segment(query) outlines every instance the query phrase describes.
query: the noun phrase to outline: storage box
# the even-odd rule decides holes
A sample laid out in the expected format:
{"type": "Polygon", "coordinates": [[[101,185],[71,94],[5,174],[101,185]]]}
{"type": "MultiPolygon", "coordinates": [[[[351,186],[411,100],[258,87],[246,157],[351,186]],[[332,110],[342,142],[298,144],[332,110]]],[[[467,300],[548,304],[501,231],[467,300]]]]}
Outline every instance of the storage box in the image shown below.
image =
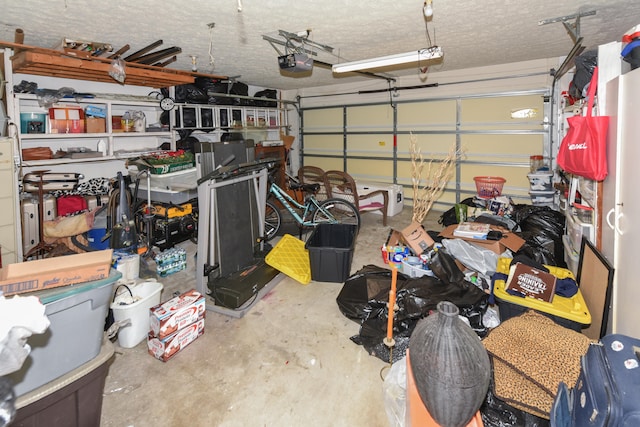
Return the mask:
{"type": "Polygon", "coordinates": [[[406,244],[410,247],[414,254],[418,256],[430,248],[435,243],[431,237],[427,233],[423,226],[419,222],[412,221],[410,225],[401,231],[402,237],[406,244]]]}
{"type": "MultiPolygon", "coordinates": [[[[356,184],[358,195],[363,195],[378,190],[385,190],[388,194],[388,199],[387,216],[394,216],[402,212],[404,206],[403,185],[374,182],[365,182],[358,181],[356,184]]],[[[384,204],[384,200],[382,195],[377,195],[366,200],[367,202],[384,204]]],[[[372,212],[382,215],[381,211],[377,210],[372,212]]]]}
{"type": "Polygon", "coordinates": [[[579,253],[578,253],[572,248],[569,237],[568,235],[563,235],[562,238],[564,250],[565,257],[565,261],[567,264],[570,271],[575,275],[577,275],[580,257],[579,253]]]}
{"type": "Polygon", "coordinates": [[[424,267],[421,262],[420,258],[414,257],[408,257],[401,261],[402,273],[410,277],[415,278],[421,277],[427,275],[431,276],[435,276],[433,272],[429,269],[424,267]]]}
{"type": "Polygon", "coordinates": [[[504,237],[500,240],[481,240],[454,236],[454,230],[457,228],[458,224],[452,224],[443,230],[438,236],[449,239],[459,238],[473,244],[485,249],[488,249],[498,254],[504,253],[506,249],[510,249],[511,251],[516,252],[524,245],[525,240],[523,239],[515,233],[498,226],[491,226],[491,230],[496,231],[501,231],[504,237]]]}
{"type": "Polygon", "coordinates": [[[569,238],[572,249],[577,252],[580,250],[583,236],[587,238],[590,242],[595,242],[595,232],[593,224],[580,221],[576,215],[571,214],[566,216],[566,232],[569,238]]]}
{"type": "Polygon", "coordinates": [[[49,113],[50,133],[84,133],[85,129],[84,112],[81,107],[69,106],[63,107],[53,107],[49,108],[49,113]]]}
{"type": "Polygon", "coordinates": [[[17,396],[31,391],[73,370],[97,356],[100,351],[106,317],[114,283],[122,276],[114,269],[106,279],[34,293],[45,306],[45,312],[51,324],[45,333],[32,335],[26,342],[31,346],[31,351],[21,369],[9,375],[14,384],[14,390],[17,396]]]}
{"type": "MultiPolygon", "coordinates": [[[[505,292],[505,280],[495,280],[493,292],[497,302],[501,321],[520,315],[530,309],[534,310],[553,319],[556,323],[573,330],[580,332],[583,327],[591,324],[591,315],[584,299],[579,289],[573,297],[567,298],[556,294],[551,302],[547,302],[536,299],[516,296],[505,292]]],[[[572,272],[566,269],[550,266],[544,266],[555,276],[559,279],[571,278],[575,280],[572,272]]],[[[496,272],[508,275],[511,258],[499,258],[496,272]]]]}
{"type": "Polygon", "coordinates": [[[345,224],[318,224],[315,229],[307,241],[305,246],[309,252],[311,275],[312,280],[324,282],[333,282],[342,283],[349,277],[357,233],[357,226],[345,224]]]}
{"type": "Polygon", "coordinates": [[[46,117],[47,115],[44,113],[32,113],[26,112],[24,113],[20,113],[20,132],[23,134],[41,134],[46,133],[47,126],[46,117]]]}
{"type": "Polygon", "coordinates": [[[113,249],[91,252],[10,264],[0,270],[0,290],[5,296],[23,293],[105,279],[109,277],[113,249]]]}
{"type": "Polygon", "coordinates": [[[86,133],[102,133],[106,132],[106,120],[103,118],[87,117],[85,123],[86,121],[86,133]]]}
{"type": "Polygon", "coordinates": [[[194,322],[198,319],[205,316],[205,299],[203,295],[193,289],[186,292],[163,303],[156,305],[150,309],[150,336],[162,339],[171,335],[180,329],[194,322]]]}
{"type": "Polygon", "coordinates": [[[151,174],[164,174],[176,172],[185,170],[190,169],[194,167],[193,161],[187,161],[185,162],[180,162],[163,164],[159,164],[153,165],[150,169],[151,174]]]}
{"type": "Polygon", "coordinates": [[[533,205],[540,206],[544,206],[553,207],[554,202],[555,190],[549,191],[531,191],[529,192],[531,199],[533,205]]]}
{"type": "Polygon", "coordinates": [[[534,173],[527,174],[530,184],[530,190],[535,191],[553,191],[553,182],[552,184],[553,173],[538,172],[534,173]]]}
{"type": "Polygon", "coordinates": [[[155,357],[165,362],[172,358],[176,354],[204,333],[205,322],[203,317],[198,320],[186,326],[172,334],[162,339],[154,336],[150,333],[148,337],[148,352],[155,357]]]}
{"type": "Polygon", "coordinates": [[[17,412],[14,421],[10,424],[15,427],[27,426],[32,427],[48,427],[52,425],[67,426],[96,426],[100,425],[104,387],[110,360],[114,353],[114,347],[110,342],[105,340],[98,355],[86,363],[55,380],[17,398],[16,403],[17,412]]]}

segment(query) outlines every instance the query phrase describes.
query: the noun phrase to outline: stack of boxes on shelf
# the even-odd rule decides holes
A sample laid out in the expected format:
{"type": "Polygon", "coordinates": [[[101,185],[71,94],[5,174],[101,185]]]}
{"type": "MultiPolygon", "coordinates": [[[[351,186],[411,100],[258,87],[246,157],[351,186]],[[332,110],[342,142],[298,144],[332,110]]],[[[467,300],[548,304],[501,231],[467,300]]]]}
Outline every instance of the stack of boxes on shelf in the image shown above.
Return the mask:
{"type": "Polygon", "coordinates": [[[581,249],[583,237],[591,242],[595,242],[595,229],[592,206],[595,205],[595,182],[581,177],[573,177],[571,183],[567,197],[565,214],[566,218],[566,233],[563,237],[563,242],[565,254],[565,260],[568,264],[568,268],[576,274],[579,264],[579,257],[581,249]]]}
{"type": "Polygon", "coordinates": [[[147,342],[149,353],[160,360],[167,361],[184,348],[204,333],[204,325],[206,309],[205,299],[203,295],[192,289],[150,309],[150,329],[147,342]]]}
{"type": "Polygon", "coordinates": [[[530,156],[530,172],[528,176],[530,184],[530,190],[529,192],[531,199],[533,205],[542,206],[554,207],[554,203],[555,191],[553,187],[553,173],[545,163],[543,156],[540,155],[530,156]]]}

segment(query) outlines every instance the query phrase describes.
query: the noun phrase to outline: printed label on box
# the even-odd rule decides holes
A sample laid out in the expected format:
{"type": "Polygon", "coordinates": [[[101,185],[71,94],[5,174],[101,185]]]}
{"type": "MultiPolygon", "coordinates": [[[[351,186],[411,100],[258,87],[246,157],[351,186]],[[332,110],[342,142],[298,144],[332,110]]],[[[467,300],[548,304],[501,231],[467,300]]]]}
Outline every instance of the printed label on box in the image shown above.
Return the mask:
{"type": "Polygon", "coordinates": [[[198,292],[192,289],[178,296],[156,306],[150,309],[150,334],[161,339],[166,337],[174,333],[180,329],[192,323],[198,319],[205,316],[206,305],[204,296],[198,292]]]}
{"type": "Polygon", "coordinates": [[[519,293],[523,296],[530,297],[551,303],[555,292],[556,278],[553,274],[537,269],[525,264],[518,262],[510,267],[510,273],[506,282],[506,290],[514,291],[519,293]]]}
{"type": "Polygon", "coordinates": [[[198,320],[188,325],[169,336],[162,339],[155,337],[150,333],[148,337],[148,352],[155,357],[165,362],[171,358],[180,351],[204,333],[205,321],[203,316],[198,320]]]}

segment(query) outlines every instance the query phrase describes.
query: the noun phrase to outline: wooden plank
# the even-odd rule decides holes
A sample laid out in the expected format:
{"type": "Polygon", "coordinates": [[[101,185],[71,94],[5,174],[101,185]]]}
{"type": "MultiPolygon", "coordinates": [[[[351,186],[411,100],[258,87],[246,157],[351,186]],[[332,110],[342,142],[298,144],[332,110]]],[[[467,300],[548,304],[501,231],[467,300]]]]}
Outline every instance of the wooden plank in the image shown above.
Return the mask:
{"type": "MultiPolygon", "coordinates": [[[[93,57],[86,59],[68,55],[60,51],[0,41],[0,46],[14,49],[19,48],[23,51],[12,56],[12,65],[15,73],[31,74],[111,83],[116,82],[108,73],[113,60],[107,58],[93,57]]],[[[127,62],[125,66],[126,77],[125,84],[158,88],[193,83],[196,75],[189,71],[170,69],[154,66],[127,62]]],[[[227,76],[205,75],[213,79],[227,79],[227,76]]]]}

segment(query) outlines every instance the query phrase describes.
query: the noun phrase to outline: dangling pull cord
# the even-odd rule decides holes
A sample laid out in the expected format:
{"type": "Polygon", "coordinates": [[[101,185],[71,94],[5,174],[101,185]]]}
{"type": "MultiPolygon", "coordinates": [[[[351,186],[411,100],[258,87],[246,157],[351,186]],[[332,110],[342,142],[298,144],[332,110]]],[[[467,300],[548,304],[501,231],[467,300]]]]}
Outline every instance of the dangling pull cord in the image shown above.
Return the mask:
{"type": "Polygon", "coordinates": [[[397,271],[397,267],[394,265],[392,269],[392,275],[391,288],[389,292],[388,311],[387,334],[383,341],[383,342],[389,349],[390,353],[389,360],[389,366],[381,368],[380,376],[384,381],[383,371],[391,367],[393,362],[393,348],[395,345],[395,341],[393,338],[393,326],[395,314],[398,308],[396,304],[397,271]]]}

